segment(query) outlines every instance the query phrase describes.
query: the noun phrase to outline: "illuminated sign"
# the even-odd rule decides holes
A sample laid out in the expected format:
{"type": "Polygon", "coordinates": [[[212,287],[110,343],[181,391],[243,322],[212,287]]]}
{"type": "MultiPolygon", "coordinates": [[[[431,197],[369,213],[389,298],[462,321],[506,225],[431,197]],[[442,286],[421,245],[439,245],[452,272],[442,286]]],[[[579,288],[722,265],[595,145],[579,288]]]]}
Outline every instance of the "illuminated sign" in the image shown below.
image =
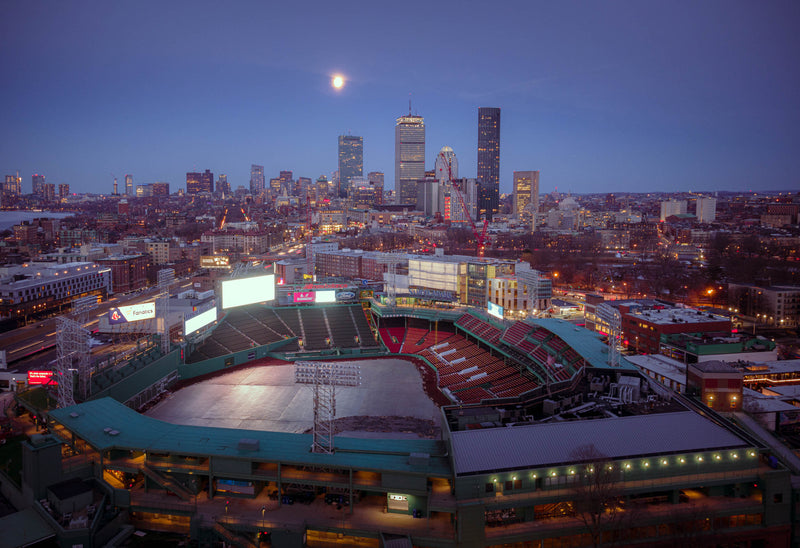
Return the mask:
{"type": "Polygon", "coordinates": [[[336,297],[339,301],[351,300],[355,298],[355,292],[346,291],[344,292],[339,292],[336,297]]]}
{"type": "Polygon", "coordinates": [[[214,307],[191,318],[185,320],[184,325],[184,335],[187,335],[196,331],[216,321],[217,317],[217,309],[214,307]]]}
{"type": "Polygon", "coordinates": [[[390,500],[399,501],[407,501],[408,497],[404,495],[399,495],[392,494],[388,495],[390,500]]]}
{"type": "Polygon", "coordinates": [[[225,256],[200,256],[200,268],[230,268],[230,261],[229,257],[225,256]]]}
{"type": "Polygon", "coordinates": [[[32,370],[28,372],[28,384],[31,385],[57,384],[57,382],[52,379],[53,371],[40,371],[32,370]]]}
{"type": "Polygon", "coordinates": [[[155,302],[148,302],[135,305],[110,308],[108,314],[109,323],[111,325],[155,318],[155,302]]]}
{"type": "Polygon", "coordinates": [[[309,303],[314,302],[315,298],[315,292],[294,292],[293,297],[293,303],[309,303]]]}
{"type": "Polygon", "coordinates": [[[452,302],[456,300],[454,295],[452,292],[443,290],[419,289],[410,288],[408,291],[410,296],[425,299],[452,302]]]}
{"type": "Polygon", "coordinates": [[[226,280],[221,283],[222,297],[222,309],[226,309],[261,302],[275,300],[275,275],[266,275],[240,279],[226,280]]]}
{"type": "Polygon", "coordinates": [[[324,290],[322,291],[317,291],[316,296],[315,303],[332,303],[336,301],[336,290],[324,290]]]}
{"type": "Polygon", "coordinates": [[[504,308],[492,302],[487,302],[487,310],[489,314],[500,319],[503,319],[504,312],[504,308]]]}

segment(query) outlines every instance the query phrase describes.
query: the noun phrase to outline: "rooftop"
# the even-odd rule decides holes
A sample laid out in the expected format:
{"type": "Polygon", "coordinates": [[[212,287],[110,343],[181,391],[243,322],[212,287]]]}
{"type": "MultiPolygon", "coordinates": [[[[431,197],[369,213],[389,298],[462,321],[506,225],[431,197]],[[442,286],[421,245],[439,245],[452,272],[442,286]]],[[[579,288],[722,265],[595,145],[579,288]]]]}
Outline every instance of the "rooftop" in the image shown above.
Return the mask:
{"type": "Polygon", "coordinates": [[[512,427],[451,432],[453,457],[456,476],[498,471],[568,465],[579,460],[575,456],[581,448],[589,445],[610,459],[619,459],[748,447],[748,443],[724,428],[691,411],[601,419],[552,423],[512,427]]]}
{"type": "Polygon", "coordinates": [[[49,412],[50,416],[98,450],[103,451],[115,448],[126,450],[130,449],[191,456],[212,456],[268,462],[290,462],[303,465],[343,468],[356,468],[360,470],[385,470],[443,476],[449,475],[450,471],[444,443],[436,440],[400,440],[336,437],[336,452],[331,455],[310,452],[312,435],[302,434],[181,425],[176,425],[141,415],[111,398],[103,398],[49,412]],[[425,453],[431,456],[427,470],[409,464],[410,453],[425,453]],[[247,444],[253,451],[239,447],[242,439],[255,440],[256,444],[247,444]]]}

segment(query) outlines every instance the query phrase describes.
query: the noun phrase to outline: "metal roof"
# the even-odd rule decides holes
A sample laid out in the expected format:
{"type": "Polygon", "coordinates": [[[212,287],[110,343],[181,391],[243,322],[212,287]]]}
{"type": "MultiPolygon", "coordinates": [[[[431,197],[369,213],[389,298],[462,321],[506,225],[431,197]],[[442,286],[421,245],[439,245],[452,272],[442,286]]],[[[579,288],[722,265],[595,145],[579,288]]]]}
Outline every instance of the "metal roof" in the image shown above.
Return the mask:
{"type": "Polygon", "coordinates": [[[115,448],[195,456],[215,456],[269,462],[278,462],[370,470],[406,472],[446,477],[451,474],[444,444],[437,440],[360,439],[337,436],[335,440],[336,453],[332,455],[311,453],[312,435],[181,425],[176,425],[141,415],[111,398],[103,398],[48,412],[51,417],[100,451],[115,448]],[[424,469],[409,464],[410,453],[425,453],[430,455],[429,465],[424,469]],[[243,439],[258,441],[258,450],[240,450],[239,443],[243,439]]]}
{"type": "MultiPolygon", "coordinates": [[[[608,363],[608,346],[601,341],[602,335],[561,319],[549,318],[551,319],[541,319],[525,320],[529,324],[543,327],[558,336],[582,357],[590,363],[591,367],[598,368],[612,368],[608,363]]],[[[612,369],[636,371],[636,367],[628,362],[624,357],[620,357],[619,366],[612,369]]]]}
{"type": "Polygon", "coordinates": [[[592,445],[600,453],[612,460],[689,452],[710,451],[727,448],[749,447],[748,443],[724,428],[691,411],[604,419],[549,423],[525,426],[451,432],[454,469],[456,476],[501,471],[567,465],[577,460],[570,457],[581,447],[592,445]]]}

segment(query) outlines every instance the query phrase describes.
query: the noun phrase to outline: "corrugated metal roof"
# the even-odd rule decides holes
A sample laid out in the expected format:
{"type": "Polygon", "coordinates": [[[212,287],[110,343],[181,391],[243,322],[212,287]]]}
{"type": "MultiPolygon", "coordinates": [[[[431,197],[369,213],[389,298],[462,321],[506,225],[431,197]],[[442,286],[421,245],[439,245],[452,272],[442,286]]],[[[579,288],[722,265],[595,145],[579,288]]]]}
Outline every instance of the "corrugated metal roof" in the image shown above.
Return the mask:
{"type": "Polygon", "coordinates": [[[111,398],[104,398],[49,412],[51,417],[99,450],[114,448],[144,450],[149,452],[204,456],[218,456],[268,462],[279,462],[371,470],[387,470],[449,477],[451,471],[443,442],[436,440],[397,440],[336,437],[335,444],[337,451],[332,455],[310,453],[312,436],[307,434],[245,430],[172,424],[141,415],[111,398]],[[426,453],[432,456],[426,469],[409,465],[410,453],[426,453]],[[255,451],[239,450],[239,441],[244,438],[258,441],[259,449],[255,451]]]}
{"type": "Polygon", "coordinates": [[[702,451],[749,446],[746,442],[734,434],[691,411],[604,419],[563,422],[514,427],[461,431],[451,433],[453,458],[456,476],[497,471],[566,465],[575,460],[570,458],[580,446],[593,445],[597,451],[611,459],[617,459],[673,453],[702,451]]]}

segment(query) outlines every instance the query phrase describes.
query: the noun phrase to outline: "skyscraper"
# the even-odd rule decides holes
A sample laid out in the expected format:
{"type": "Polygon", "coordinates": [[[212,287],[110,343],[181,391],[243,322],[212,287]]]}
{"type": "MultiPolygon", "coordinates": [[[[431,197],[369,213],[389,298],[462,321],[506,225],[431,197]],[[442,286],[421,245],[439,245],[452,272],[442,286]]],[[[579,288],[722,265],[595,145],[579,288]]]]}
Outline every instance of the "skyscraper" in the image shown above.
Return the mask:
{"type": "Polygon", "coordinates": [[[359,136],[343,135],[338,136],[338,149],[339,195],[341,196],[346,194],[354,177],[363,177],[363,137],[359,136]]]}
{"type": "Polygon", "coordinates": [[[486,215],[486,218],[491,220],[493,214],[498,213],[499,201],[500,134],[500,108],[480,107],[478,114],[478,142],[477,165],[477,175],[479,186],[479,212],[486,215]]]}
{"type": "Polygon", "coordinates": [[[9,195],[15,196],[19,196],[22,194],[21,189],[21,184],[22,180],[18,173],[15,175],[6,175],[5,179],[5,183],[2,190],[9,195]]]}
{"type": "Polygon", "coordinates": [[[135,190],[133,184],[133,178],[131,174],[125,174],[125,192],[126,196],[135,196],[135,190]]]}
{"type": "Polygon", "coordinates": [[[441,185],[450,185],[452,179],[456,179],[459,177],[458,172],[458,161],[452,148],[448,146],[444,146],[440,151],[435,162],[435,176],[441,185]]]}
{"type": "Polygon", "coordinates": [[[260,194],[265,190],[265,185],[264,166],[252,164],[251,166],[250,189],[250,193],[254,195],[260,194]]]}
{"type": "Polygon", "coordinates": [[[33,174],[32,177],[32,193],[39,196],[42,196],[44,192],[45,179],[45,175],[33,174]]]}
{"type": "Polygon", "coordinates": [[[368,175],[369,184],[375,189],[375,205],[383,205],[384,176],[384,172],[370,172],[368,175]]]}
{"type": "Polygon", "coordinates": [[[227,180],[227,174],[220,174],[217,181],[216,186],[216,195],[228,197],[230,194],[230,185],[227,180]]]}
{"type": "Polygon", "coordinates": [[[213,174],[209,169],[202,173],[196,172],[187,172],[186,177],[186,194],[196,194],[204,192],[211,193],[213,192],[214,179],[213,174]]]}
{"type": "MultiPolygon", "coordinates": [[[[513,175],[514,185],[513,203],[514,207],[514,214],[521,220],[526,222],[530,220],[535,223],[535,213],[538,212],[539,202],[539,171],[514,171],[513,175]]],[[[532,225],[532,229],[535,229],[535,225],[532,225]]]]}
{"type": "Polygon", "coordinates": [[[409,111],[408,115],[397,118],[395,132],[395,191],[397,195],[396,203],[403,205],[415,205],[417,197],[417,181],[424,178],[425,172],[425,126],[423,117],[414,115],[409,111]]]}
{"type": "Polygon", "coordinates": [[[58,196],[60,200],[63,200],[67,198],[70,192],[69,188],[69,184],[63,183],[62,183],[58,185],[58,196]]]}

